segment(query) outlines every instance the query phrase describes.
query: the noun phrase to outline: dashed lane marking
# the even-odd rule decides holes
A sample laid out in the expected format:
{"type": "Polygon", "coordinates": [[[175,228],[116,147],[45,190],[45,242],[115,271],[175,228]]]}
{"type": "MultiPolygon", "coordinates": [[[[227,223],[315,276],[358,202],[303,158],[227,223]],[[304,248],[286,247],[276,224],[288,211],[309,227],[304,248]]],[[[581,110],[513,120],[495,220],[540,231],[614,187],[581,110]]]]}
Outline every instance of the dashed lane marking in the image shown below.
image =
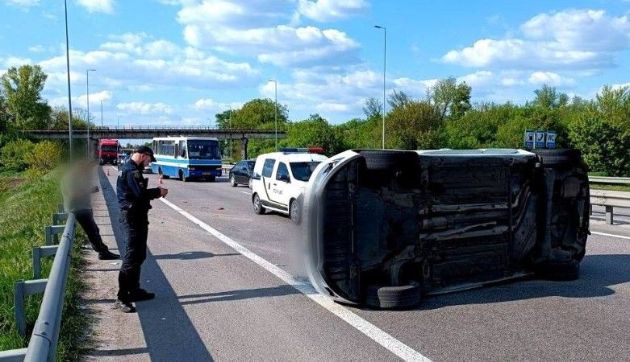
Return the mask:
{"type": "Polygon", "coordinates": [[[236,251],[260,266],[300,292],[307,297],[346,322],[353,327],[400,358],[406,361],[430,361],[430,359],[398,340],[381,329],[362,318],[346,308],[336,303],[329,298],[318,293],[311,284],[299,281],[287,272],[257,255],[217,230],[206,224],[189,213],[162,197],[161,201],[200,227],[236,251]]]}

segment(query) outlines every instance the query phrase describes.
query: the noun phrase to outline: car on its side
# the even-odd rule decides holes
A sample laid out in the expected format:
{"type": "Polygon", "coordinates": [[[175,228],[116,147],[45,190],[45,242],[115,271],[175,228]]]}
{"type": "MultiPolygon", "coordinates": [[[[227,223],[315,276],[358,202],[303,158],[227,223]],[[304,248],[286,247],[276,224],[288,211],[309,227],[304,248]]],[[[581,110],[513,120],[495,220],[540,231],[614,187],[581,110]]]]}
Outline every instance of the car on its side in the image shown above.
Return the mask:
{"type": "Polygon", "coordinates": [[[311,281],[319,291],[341,302],[380,308],[407,308],[417,305],[423,296],[470,288],[530,275],[545,279],[570,280],[578,277],[580,263],[585,254],[589,225],[590,200],[587,167],[578,150],[549,150],[483,149],[479,150],[437,150],[417,151],[349,150],[323,161],[314,172],[305,194],[303,220],[309,253],[307,267],[311,281]]]}
{"type": "Polygon", "coordinates": [[[241,160],[234,165],[230,170],[228,174],[229,180],[232,187],[238,186],[239,184],[244,185],[249,185],[251,176],[254,169],[255,160],[241,160]]]}
{"type": "Polygon", "coordinates": [[[253,209],[256,214],[263,214],[268,210],[286,214],[296,223],[300,221],[301,209],[300,202],[311,175],[319,163],[327,159],[324,155],[296,150],[287,150],[282,152],[277,152],[259,155],[256,160],[251,180],[253,209]]]}

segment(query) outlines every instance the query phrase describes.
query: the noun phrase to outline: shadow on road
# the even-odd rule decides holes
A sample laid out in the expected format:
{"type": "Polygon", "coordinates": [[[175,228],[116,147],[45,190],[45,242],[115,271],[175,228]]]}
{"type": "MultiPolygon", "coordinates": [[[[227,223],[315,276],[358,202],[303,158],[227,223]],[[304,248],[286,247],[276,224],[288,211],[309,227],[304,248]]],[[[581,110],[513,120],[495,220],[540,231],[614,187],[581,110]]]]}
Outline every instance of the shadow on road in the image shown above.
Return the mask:
{"type": "MultiPolygon", "coordinates": [[[[193,361],[213,361],[212,357],[191,321],[179,302],[178,297],[154,258],[149,251],[142,268],[142,278],[151,280],[150,289],[157,294],[156,299],[149,301],[136,303],[137,311],[146,343],[151,361],[179,361],[183,359],[193,361]]],[[[103,192],[107,203],[107,207],[111,216],[111,223],[119,250],[124,251],[126,241],[121,229],[119,221],[119,209],[115,194],[101,168],[99,174],[103,192]]],[[[124,350],[120,350],[120,356],[124,356],[124,350]]],[[[140,353],[129,350],[129,354],[140,353]]],[[[92,355],[99,350],[91,352],[92,355]]]]}
{"type": "Polygon", "coordinates": [[[179,296],[180,299],[186,299],[180,302],[184,305],[200,304],[204,303],[228,301],[279,296],[283,296],[297,294],[301,294],[296,289],[287,285],[274,287],[227,291],[223,292],[195,294],[179,296]],[[195,299],[197,298],[203,298],[201,299],[195,299]]]}
{"type": "Polygon", "coordinates": [[[236,253],[218,254],[209,253],[209,252],[194,251],[192,252],[187,252],[172,254],[154,255],[154,258],[160,260],[187,260],[209,258],[215,257],[230,256],[236,256],[241,254],[236,253]]]}
{"type": "Polygon", "coordinates": [[[588,298],[608,296],[616,293],[611,287],[620,284],[630,282],[630,254],[617,254],[615,255],[587,255],[582,262],[579,280],[571,281],[548,281],[535,279],[468,291],[438,296],[429,297],[422,302],[419,309],[433,309],[448,306],[456,305],[497,303],[555,296],[567,298],[588,298]]]}

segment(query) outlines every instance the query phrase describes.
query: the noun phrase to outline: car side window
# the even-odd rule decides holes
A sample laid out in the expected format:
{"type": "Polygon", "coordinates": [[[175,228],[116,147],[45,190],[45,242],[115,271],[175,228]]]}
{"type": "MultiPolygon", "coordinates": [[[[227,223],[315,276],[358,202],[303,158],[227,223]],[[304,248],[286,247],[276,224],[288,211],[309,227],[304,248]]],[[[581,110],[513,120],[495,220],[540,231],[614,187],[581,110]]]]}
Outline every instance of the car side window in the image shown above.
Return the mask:
{"type": "Polygon", "coordinates": [[[272,173],[276,160],[274,159],[266,159],[263,165],[262,176],[265,177],[271,177],[272,173]]]}
{"type": "Polygon", "coordinates": [[[279,180],[288,181],[289,179],[289,172],[287,167],[286,164],[281,162],[282,163],[279,163],[276,175],[276,179],[279,180]]]}

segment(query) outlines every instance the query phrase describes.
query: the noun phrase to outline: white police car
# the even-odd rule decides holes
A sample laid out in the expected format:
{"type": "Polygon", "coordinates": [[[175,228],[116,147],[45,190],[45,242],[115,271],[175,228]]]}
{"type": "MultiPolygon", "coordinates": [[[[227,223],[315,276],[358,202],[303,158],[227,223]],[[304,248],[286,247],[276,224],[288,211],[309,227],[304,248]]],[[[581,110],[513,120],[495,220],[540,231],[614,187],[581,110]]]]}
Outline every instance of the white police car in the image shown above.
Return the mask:
{"type": "Polygon", "coordinates": [[[300,222],[300,201],[312,173],[320,162],[327,160],[326,156],[313,152],[321,152],[321,148],[302,149],[290,148],[277,152],[258,155],[251,178],[253,210],[257,214],[262,214],[269,210],[289,215],[292,221],[300,222]]]}

